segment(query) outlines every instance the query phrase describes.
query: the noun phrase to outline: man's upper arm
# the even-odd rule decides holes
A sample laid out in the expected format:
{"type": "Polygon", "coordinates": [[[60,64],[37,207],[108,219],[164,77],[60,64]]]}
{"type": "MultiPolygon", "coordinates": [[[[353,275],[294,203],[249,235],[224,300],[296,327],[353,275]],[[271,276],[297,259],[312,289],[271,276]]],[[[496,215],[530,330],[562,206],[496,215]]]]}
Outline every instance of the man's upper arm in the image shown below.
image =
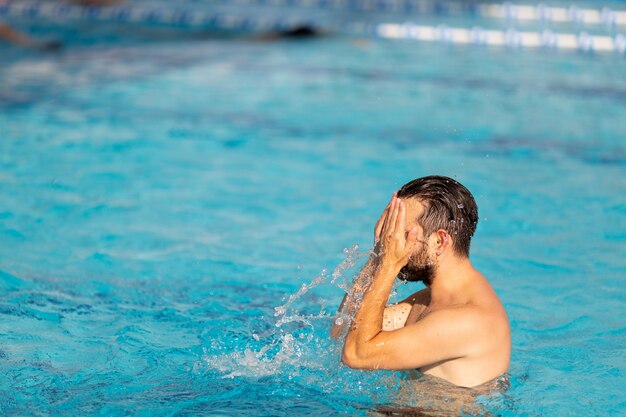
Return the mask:
{"type": "Polygon", "coordinates": [[[403,300],[402,302],[395,304],[387,306],[384,311],[383,318],[383,325],[382,327],[384,331],[390,331],[398,329],[403,327],[407,320],[409,314],[412,308],[412,304],[403,300]]]}
{"type": "Polygon", "coordinates": [[[411,295],[405,299],[397,303],[398,304],[389,305],[385,308],[383,318],[383,330],[386,331],[396,330],[405,326],[408,317],[412,309],[415,304],[427,304],[429,295],[429,289],[423,289],[411,295]]]}
{"type": "Polygon", "coordinates": [[[421,368],[439,362],[458,358],[466,356],[476,349],[476,340],[481,339],[480,332],[487,328],[480,310],[475,307],[460,307],[432,312],[420,321],[405,327],[390,331],[382,331],[370,341],[360,346],[356,346],[356,351],[350,354],[344,353],[344,361],[349,367],[367,369],[382,369],[397,370],[421,368]]]}

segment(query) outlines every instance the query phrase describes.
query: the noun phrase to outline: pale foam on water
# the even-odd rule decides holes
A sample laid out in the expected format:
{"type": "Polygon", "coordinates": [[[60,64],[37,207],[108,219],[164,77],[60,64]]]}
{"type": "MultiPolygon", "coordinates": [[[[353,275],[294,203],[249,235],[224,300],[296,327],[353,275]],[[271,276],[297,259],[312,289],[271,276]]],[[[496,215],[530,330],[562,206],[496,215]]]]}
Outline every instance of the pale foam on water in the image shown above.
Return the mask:
{"type": "MultiPolygon", "coordinates": [[[[298,373],[296,367],[304,366],[308,369],[329,369],[333,361],[339,361],[339,354],[337,342],[331,340],[326,330],[321,334],[316,335],[315,323],[329,323],[335,313],[325,312],[322,304],[319,314],[305,314],[299,310],[297,301],[310,291],[322,284],[329,284],[348,292],[351,284],[349,278],[353,278],[360,272],[353,269],[359,261],[370,255],[370,251],[359,251],[359,246],[355,244],[351,247],[344,249],[345,257],[335,268],[331,274],[325,269],[308,284],[303,283],[296,293],[291,294],[283,304],[274,308],[275,330],[261,336],[257,333],[252,333],[252,338],[244,350],[216,355],[210,353],[208,349],[204,349],[205,355],[202,363],[196,364],[195,369],[199,370],[208,368],[222,373],[222,378],[231,378],[244,376],[255,377],[271,375],[286,371],[289,378],[298,373]],[[263,346],[258,349],[259,342],[263,346]]],[[[340,315],[338,323],[348,318],[340,315]]]]}

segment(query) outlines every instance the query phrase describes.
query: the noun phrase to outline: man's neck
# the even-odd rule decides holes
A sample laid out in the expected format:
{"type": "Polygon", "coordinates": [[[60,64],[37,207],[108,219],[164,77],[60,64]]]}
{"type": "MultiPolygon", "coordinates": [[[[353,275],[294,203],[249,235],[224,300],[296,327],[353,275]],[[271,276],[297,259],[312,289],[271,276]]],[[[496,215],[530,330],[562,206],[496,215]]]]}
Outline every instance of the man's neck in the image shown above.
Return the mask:
{"type": "Polygon", "coordinates": [[[474,275],[475,270],[467,257],[460,257],[449,253],[445,258],[441,259],[434,275],[432,283],[430,287],[431,291],[431,300],[430,304],[433,306],[440,305],[451,305],[464,302],[465,291],[463,291],[472,279],[474,275]]]}

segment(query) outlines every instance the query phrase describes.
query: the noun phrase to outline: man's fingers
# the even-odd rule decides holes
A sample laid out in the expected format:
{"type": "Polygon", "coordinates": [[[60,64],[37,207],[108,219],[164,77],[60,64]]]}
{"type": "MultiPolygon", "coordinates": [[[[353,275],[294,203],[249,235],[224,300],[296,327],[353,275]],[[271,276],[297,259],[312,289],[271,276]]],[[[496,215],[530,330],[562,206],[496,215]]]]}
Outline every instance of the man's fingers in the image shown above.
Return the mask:
{"type": "Polygon", "coordinates": [[[389,213],[389,207],[387,207],[384,211],[376,226],[375,235],[376,238],[379,239],[385,227],[389,213]]]}
{"type": "Polygon", "coordinates": [[[410,231],[406,232],[406,204],[395,194],[386,210],[386,215],[381,223],[377,225],[376,229],[377,233],[380,238],[380,245],[381,252],[387,261],[397,266],[402,266],[406,264],[417,243],[417,237],[418,227],[413,227],[410,231]]]}
{"type": "Polygon", "coordinates": [[[390,226],[391,224],[391,218],[393,211],[393,202],[391,202],[390,205],[389,209],[387,211],[383,224],[381,231],[381,236],[387,234],[390,226]]]}
{"type": "Polygon", "coordinates": [[[389,204],[388,204],[378,221],[375,228],[375,239],[379,239],[383,228],[385,223],[385,220],[387,216],[389,209],[389,204]]]}
{"type": "Polygon", "coordinates": [[[392,203],[390,214],[388,217],[388,227],[385,228],[390,232],[397,230],[396,227],[396,223],[398,215],[399,204],[399,200],[398,199],[394,197],[394,199],[392,203]]]}
{"type": "Polygon", "coordinates": [[[406,208],[404,202],[398,199],[398,211],[396,219],[395,226],[396,230],[400,231],[404,233],[405,228],[406,208]]]}
{"type": "Polygon", "coordinates": [[[393,200],[393,196],[392,198],[387,205],[383,211],[379,219],[376,224],[375,229],[375,238],[379,240],[382,231],[390,208],[393,200]]]}

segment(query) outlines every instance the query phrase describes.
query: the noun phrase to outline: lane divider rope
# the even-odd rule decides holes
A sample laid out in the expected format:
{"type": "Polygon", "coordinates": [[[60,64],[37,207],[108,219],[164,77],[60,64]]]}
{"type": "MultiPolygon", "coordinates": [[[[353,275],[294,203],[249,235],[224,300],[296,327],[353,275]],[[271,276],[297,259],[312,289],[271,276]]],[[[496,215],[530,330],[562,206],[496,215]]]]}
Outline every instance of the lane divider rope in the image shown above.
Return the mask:
{"type": "Polygon", "coordinates": [[[388,39],[401,39],[426,42],[439,42],[463,45],[472,44],[507,47],[519,49],[532,48],[545,48],[554,49],[626,53],[626,37],[621,34],[610,36],[593,35],[583,32],[578,34],[566,33],[558,33],[547,30],[540,32],[528,32],[509,29],[505,31],[484,29],[479,27],[468,28],[451,28],[446,25],[426,26],[409,23],[391,23],[375,24],[349,23],[341,27],[298,18],[267,16],[241,16],[232,14],[130,6],[103,7],[70,5],[37,1],[10,1],[0,6],[0,15],[58,20],[93,20],[132,23],[154,23],[197,28],[254,31],[281,31],[303,26],[321,30],[358,35],[364,35],[388,39]]]}
{"type": "Polygon", "coordinates": [[[567,7],[552,7],[542,3],[534,5],[515,4],[510,2],[496,3],[480,3],[469,1],[424,0],[218,0],[231,4],[308,7],[327,9],[335,9],[384,12],[398,12],[431,15],[466,15],[492,19],[505,19],[511,21],[535,21],[549,23],[572,23],[582,25],[596,25],[603,24],[610,27],[619,26],[626,26],[626,10],[615,10],[605,7],[599,9],[585,8],[574,5],[567,7]]]}
{"type": "Polygon", "coordinates": [[[402,24],[388,23],[375,26],[376,35],[382,38],[412,40],[430,42],[441,42],[453,44],[469,44],[501,46],[519,49],[528,48],[542,48],[605,52],[617,52],[622,54],[626,53],[626,36],[619,34],[612,36],[601,36],[591,35],[584,31],[579,34],[565,33],[557,33],[547,30],[540,32],[527,32],[510,29],[504,31],[483,29],[478,26],[470,29],[462,28],[452,28],[445,25],[431,26],[422,26],[409,23],[402,24]]]}
{"type": "Polygon", "coordinates": [[[295,17],[267,16],[251,16],[223,13],[139,6],[112,6],[108,7],[86,6],[40,1],[8,1],[0,6],[0,16],[36,19],[40,18],[57,21],[85,20],[124,23],[142,23],[172,25],[193,28],[245,30],[256,31],[274,31],[287,30],[298,26],[321,27],[318,23],[295,17]]]}
{"type": "MultiPolygon", "coordinates": [[[[605,7],[601,9],[582,8],[574,5],[568,7],[551,7],[542,3],[535,5],[521,5],[508,2],[500,3],[481,3],[439,0],[218,0],[223,3],[234,4],[278,6],[313,7],[324,9],[335,9],[410,13],[428,15],[464,15],[495,19],[505,19],[511,21],[536,21],[548,23],[571,23],[587,25],[603,24],[609,27],[626,26],[626,10],[615,10],[605,7]]],[[[152,14],[160,14],[162,19],[185,20],[185,16],[191,19],[201,19],[202,12],[175,12],[171,10],[155,8],[119,6],[110,8],[88,7],[87,13],[99,15],[126,13],[133,15],[152,14]]],[[[11,1],[4,5],[0,5],[0,9],[12,9],[16,7],[27,13],[38,14],[38,9],[68,11],[78,14],[73,8],[77,6],[44,2],[11,1]]]]}

